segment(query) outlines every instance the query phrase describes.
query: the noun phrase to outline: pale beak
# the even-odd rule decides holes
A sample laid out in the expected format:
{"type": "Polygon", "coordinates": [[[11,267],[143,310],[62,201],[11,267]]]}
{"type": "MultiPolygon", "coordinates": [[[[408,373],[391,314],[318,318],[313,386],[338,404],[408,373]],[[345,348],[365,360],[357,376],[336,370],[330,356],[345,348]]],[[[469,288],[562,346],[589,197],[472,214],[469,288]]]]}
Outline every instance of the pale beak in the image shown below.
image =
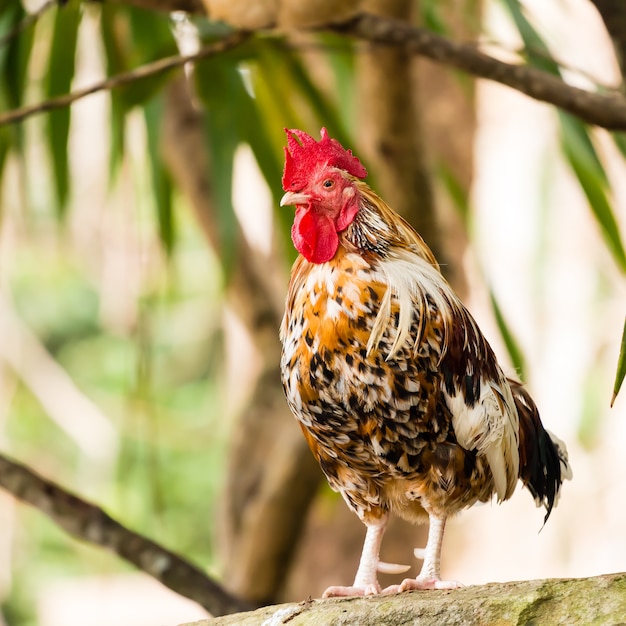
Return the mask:
{"type": "Polygon", "coordinates": [[[308,204],[310,200],[310,196],[304,193],[288,192],[281,198],[280,206],[293,205],[301,205],[308,204]]]}

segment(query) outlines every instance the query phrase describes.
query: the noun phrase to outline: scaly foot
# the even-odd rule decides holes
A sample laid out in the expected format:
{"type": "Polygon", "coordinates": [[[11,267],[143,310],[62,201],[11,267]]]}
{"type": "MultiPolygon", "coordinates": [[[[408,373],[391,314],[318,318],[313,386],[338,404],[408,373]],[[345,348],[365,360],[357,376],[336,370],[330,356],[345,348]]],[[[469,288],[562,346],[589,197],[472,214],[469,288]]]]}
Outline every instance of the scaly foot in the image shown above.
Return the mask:
{"type": "Polygon", "coordinates": [[[332,586],[327,588],[322,595],[323,598],[340,597],[348,597],[365,596],[378,595],[381,591],[380,585],[374,584],[363,586],[332,586]]]}

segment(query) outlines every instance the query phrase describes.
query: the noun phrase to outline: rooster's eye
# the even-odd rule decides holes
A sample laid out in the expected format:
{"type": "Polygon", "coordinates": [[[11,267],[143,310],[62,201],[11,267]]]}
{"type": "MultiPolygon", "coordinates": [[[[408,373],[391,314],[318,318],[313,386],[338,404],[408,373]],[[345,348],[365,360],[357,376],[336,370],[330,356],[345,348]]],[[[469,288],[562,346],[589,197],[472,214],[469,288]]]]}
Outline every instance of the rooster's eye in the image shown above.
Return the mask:
{"type": "Polygon", "coordinates": [[[329,189],[333,187],[334,186],[334,182],[332,179],[328,179],[323,182],[323,187],[327,189],[329,189]]]}

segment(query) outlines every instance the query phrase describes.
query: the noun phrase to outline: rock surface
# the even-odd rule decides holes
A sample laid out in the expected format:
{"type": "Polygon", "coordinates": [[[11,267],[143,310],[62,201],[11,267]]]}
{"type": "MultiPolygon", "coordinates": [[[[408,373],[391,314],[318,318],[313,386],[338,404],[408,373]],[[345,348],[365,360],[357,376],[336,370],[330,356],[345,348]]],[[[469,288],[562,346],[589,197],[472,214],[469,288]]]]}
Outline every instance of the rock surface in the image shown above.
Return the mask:
{"type": "Polygon", "coordinates": [[[452,591],[416,591],[394,596],[306,601],[301,603],[264,607],[255,611],[206,620],[180,626],[280,626],[284,624],[291,626],[442,626],[480,625],[515,626],[527,625],[532,626],[573,625],[626,626],[626,573],[582,579],[550,579],[471,586],[452,591]]]}

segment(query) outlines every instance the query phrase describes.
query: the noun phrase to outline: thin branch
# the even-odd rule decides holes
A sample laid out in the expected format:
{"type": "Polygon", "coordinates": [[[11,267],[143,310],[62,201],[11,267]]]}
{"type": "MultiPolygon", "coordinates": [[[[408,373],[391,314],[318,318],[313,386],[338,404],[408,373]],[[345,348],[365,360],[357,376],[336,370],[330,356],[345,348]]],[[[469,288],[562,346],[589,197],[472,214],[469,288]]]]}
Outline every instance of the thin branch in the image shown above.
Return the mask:
{"type": "Polygon", "coordinates": [[[154,76],[182,66],[187,63],[201,60],[229,50],[241,44],[250,36],[247,32],[237,31],[220,40],[205,46],[195,53],[187,55],[179,55],[167,57],[141,66],[130,71],[113,76],[95,84],[43,102],[10,111],[0,115],[0,127],[19,122],[33,115],[69,106],[75,101],[91,94],[120,87],[148,77],[154,76]]]}
{"type": "Polygon", "coordinates": [[[0,485],[16,497],[40,510],[73,537],[108,549],[154,577],[166,586],[198,603],[213,615],[224,615],[250,609],[250,605],[230,594],[217,583],[205,575],[200,569],[152,541],[126,528],[108,515],[100,508],[81,499],[52,482],[41,477],[28,468],[0,454],[0,485]]]}
{"type": "MultiPolygon", "coordinates": [[[[479,51],[473,45],[455,42],[423,29],[411,26],[397,20],[364,14],[343,23],[328,25],[318,30],[331,30],[380,44],[403,46],[411,53],[427,57],[437,62],[457,68],[477,77],[493,80],[517,90],[533,98],[556,106],[578,117],[585,122],[612,130],[626,130],[626,98],[618,94],[603,94],[591,92],[568,85],[558,78],[541,70],[523,65],[505,63],[479,51]]],[[[40,103],[0,114],[0,126],[18,122],[32,115],[67,106],[79,99],[96,92],[111,89],[182,66],[188,63],[218,54],[239,45],[251,35],[247,32],[237,31],[217,42],[206,46],[194,54],[168,57],[145,65],[129,72],[112,77],[86,88],[40,103]]]]}
{"type": "Polygon", "coordinates": [[[569,85],[553,75],[531,67],[506,63],[484,54],[471,45],[452,41],[424,29],[413,27],[397,20],[363,14],[347,22],[327,27],[335,31],[379,44],[404,45],[411,52],[464,71],[474,76],[495,81],[517,90],[537,100],[552,104],[578,117],[588,123],[612,130],[626,130],[626,98],[616,94],[602,94],[586,91],[569,85]]]}

